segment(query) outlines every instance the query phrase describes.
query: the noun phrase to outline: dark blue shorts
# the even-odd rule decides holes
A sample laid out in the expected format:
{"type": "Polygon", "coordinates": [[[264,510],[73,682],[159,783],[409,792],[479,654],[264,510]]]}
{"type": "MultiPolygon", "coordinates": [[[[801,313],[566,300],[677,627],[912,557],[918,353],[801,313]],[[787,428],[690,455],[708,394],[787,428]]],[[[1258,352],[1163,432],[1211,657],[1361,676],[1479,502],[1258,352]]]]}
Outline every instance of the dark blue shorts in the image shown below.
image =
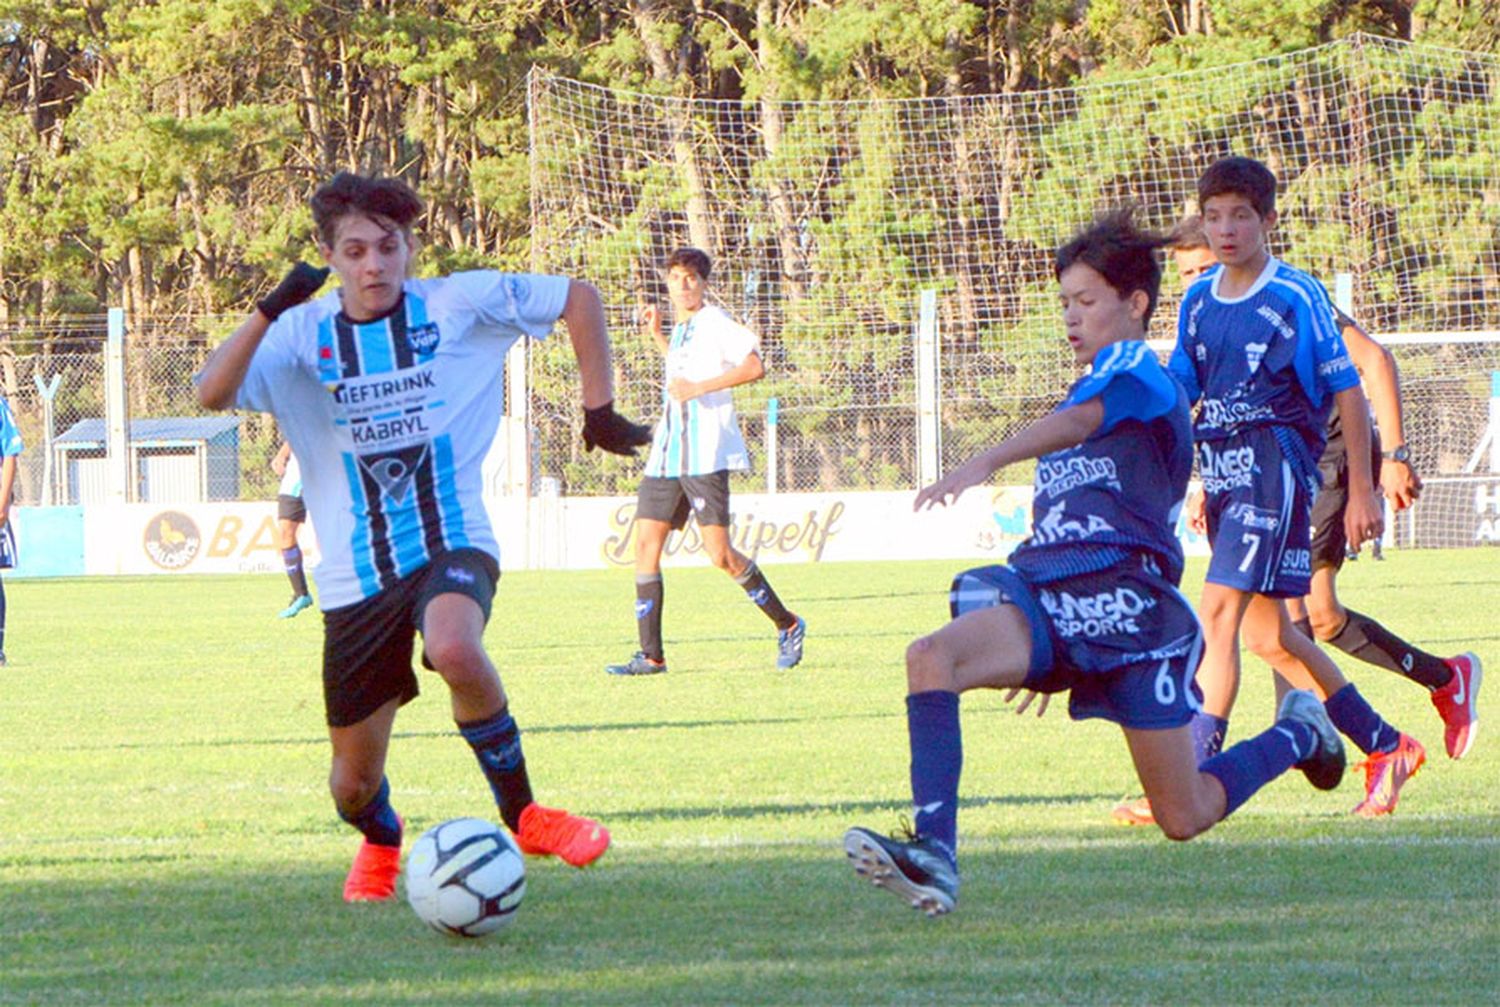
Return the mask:
{"type": "Polygon", "coordinates": [[[1137,559],[1112,569],[1044,584],[1033,583],[1008,566],[992,566],[966,571],[955,579],[950,595],[950,611],[955,618],[967,612],[1001,604],[1014,604],[1024,615],[1031,629],[1031,660],[1023,687],[1045,694],[1070,690],[1069,711],[1072,719],[1102,718],[1135,729],[1166,729],[1186,725],[1201,705],[1201,693],[1193,680],[1202,653],[1202,633],[1191,605],[1149,560],[1137,559]]]}
{"type": "Polygon", "coordinates": [[[1208,537],[1213,550],[1206,581],[1250,593],[1279,598],[1301,598],[1310,591],[1311,563],[1310,511],[1317,488],[1316,470],[1306,471],[1297,458],[1288,456],[1273,429],[1255,428],[1225,440],[1199,443],[1199,468],[1205,488],[1208,537]]]}

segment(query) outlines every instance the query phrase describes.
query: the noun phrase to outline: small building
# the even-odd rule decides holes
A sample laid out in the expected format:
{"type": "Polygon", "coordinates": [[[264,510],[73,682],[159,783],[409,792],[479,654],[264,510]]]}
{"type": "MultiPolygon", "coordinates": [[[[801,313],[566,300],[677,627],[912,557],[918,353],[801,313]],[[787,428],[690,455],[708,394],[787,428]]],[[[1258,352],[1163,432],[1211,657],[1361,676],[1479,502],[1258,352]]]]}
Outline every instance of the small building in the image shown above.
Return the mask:
{"type": "MultiPolygon", "coordinates": [[[[230,416],[210,417],[175,417],[131,420],[127,426],[130,469],[136,479],[131,498],[133,502],[182,503],[239,499],[239,417],[230,416]]],[[[107,434],[105,419],[80,420],[53,441],[57,504],[69,505],[101,504],[108,501],[107,434]]]]}

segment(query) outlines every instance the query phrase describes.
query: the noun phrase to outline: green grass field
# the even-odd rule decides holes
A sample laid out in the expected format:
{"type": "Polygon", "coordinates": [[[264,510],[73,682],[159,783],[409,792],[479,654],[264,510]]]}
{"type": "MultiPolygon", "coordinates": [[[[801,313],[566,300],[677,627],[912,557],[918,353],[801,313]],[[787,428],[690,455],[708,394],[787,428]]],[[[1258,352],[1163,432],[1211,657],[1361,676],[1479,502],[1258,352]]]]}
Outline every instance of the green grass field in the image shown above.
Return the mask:
{"type": "MultiPolygon", "coordinates": [[[[511,929],[480,941],[449,940],[426,929],[403,902],[349,907],[338,893],[358,837],[337,820],[326,792],[327,751],[319,681],[321,624],[315,612],[281,623],[286,584],[279,577],[106,579],[8,583],[10,666],[0,670],[0,1004],[704,1003],[1492,1003],[1500,972],[1500,737],[1494,712],[1464,763],[1443,755],[1441,726],[1421,688],[1338,656],[1376,707],[1427,745],[1430,758],[1389,820],[1365,821],[1347,814],[1361,794],[1353,776],[1334,794],[1315,792],[1295,772],[1271,785],[1226,823],[1187,845],[1109,823],[1108,809],[1135,784],[1118,730],[1101,722],[1071,723],[1060,705],[1041,719],[1016,717],[992,693],[966,698],[960,909],[931,921],[854,878],[840,847],[847,825],[891,828],[908,803],[902,655],[907,642],[946,618],[946,585],[958,563],[787,566],[768,571],[781,594],[810,621],[807,661],[793,673],[776,672],[770,627],[725,577],[709,569],[667,571],[668,676],[612,680],[600,668],[635,649],[628,572],[507,574],[487,639],[511,695],[539,799],[603,819],[616,838],[609,855],[587,872],[532,860],[527,899],[511,929]]],[[[1500,564],[1492,550],[1393,553],[1350,566],[1340,584],[1346,601],[1441,654],[1473,648],[1500,674],[1500,564]]],[[[388,771],[409,838],[444,818],[495,813],[471,753],[455,734],[440,681],[425,674],[423,695],[399,717],[388,771]]],[[[1273,706],[1267,674],[1249,662],[1231,741],[1264,726],[1273,706]]],[[[1191,567],[1184,590],[1196,596],[1202,564],[1191,567]]],[[[1500,685],[1490,684],[1488,710],[1500,710],[1500,685]]]]}

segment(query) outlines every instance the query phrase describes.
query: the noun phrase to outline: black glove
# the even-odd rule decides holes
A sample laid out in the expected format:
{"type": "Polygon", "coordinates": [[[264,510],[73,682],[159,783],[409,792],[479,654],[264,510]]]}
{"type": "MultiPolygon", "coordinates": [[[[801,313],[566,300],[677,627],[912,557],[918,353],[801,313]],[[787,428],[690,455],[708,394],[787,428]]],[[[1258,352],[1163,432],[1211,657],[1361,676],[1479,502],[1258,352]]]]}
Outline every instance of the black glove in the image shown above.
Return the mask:
{"type": "Polygon", "coordinates": [[[585,418],[583,436],[587,451],[592,451],[596,446],[606,451],[621,455],[636,456],[635,447],[651,443],[652,433],[649,427],[634,423],[614,411],[612,401],[600,407],[584,410],[585,418]]]}
{"type": "Polygon", "coordinates": [[[285,311],[308,300],[325,282],[330,272],[329,268],[318,268],[299,261],[286,275],[277,287],[264,298],[256,303],[256,308],[272,322],[285,311]]]}

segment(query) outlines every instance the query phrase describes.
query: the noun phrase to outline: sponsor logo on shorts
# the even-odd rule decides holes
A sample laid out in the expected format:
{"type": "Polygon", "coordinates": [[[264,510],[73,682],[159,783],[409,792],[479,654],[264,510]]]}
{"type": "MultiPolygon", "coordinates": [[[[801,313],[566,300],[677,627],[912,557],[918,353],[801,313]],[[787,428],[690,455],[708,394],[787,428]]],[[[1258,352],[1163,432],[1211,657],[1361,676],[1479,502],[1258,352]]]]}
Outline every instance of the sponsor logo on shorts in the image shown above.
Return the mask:
{"type": "Polygon", "coordinates": [[[1082,597],[1063,591],[1042,590],[1038,592],[1039,600],[1050,616],[1060,635],[1064,637],[1094,637],[1143,632],[1135,617],[1157,606],[1158,601],[1127,587],[1120,587],[1113,590],[1082,597]]]}
{"type": "Polygon", "coordinates": [[[202,542],[198,527],[191,517],[178,511],[165,511],[156,515],[147,523],[143,539],[143,547],[149,559],[156,565],[166,570],[180,570],[188,566],[196,557],[201,549],[202,542]]]}
{"type": "Polygon", "coordinates": [[[1232,489],[1252,486],[1256,460],[1254,448],[1248,445],[1220,451],[1215,450],[1211,441],[1200,444],[1200,472],[1205,491],[1210,494],[1217,494],[1232,489]]]}
{"type": "Polygon", "coordinates": [[[1037,465],[1035,480],[1036,490],[1054,498],[1081,486],[1102,481],[1115,488],[1120,486],[1116,464],[1112,458],[1076,454],[1065,458],[1049,457],[1041,459],[1037,465]]]}
{"type": "Polygon", "coordinates": [[[423,355],[428,355],[434,352],[440,343],[440,333],[438,327],[435,323],[428,322],[411,328],[407,331],[407,340],[410,347],[414,352],[423,355]]]}
{"type": "Polygon", "coordinates": [[[1264,508],[1257,507],[1244,502],[1236,502],[1226,509],[1225,516],[1227,520],[1235,522],[1247,527],[1273,532],[1280,527],[1280,518],[1277,512],[1264,508]]]}
{"type": "Polygon", "coordinates": [[[476,579],[473,573],[461,567],[454,567],[450,566],[445,569],[444,574],[445,578],[449,581],[467,585],[471,585],[475,583],[476,579]]]}
{"type": "Polygon", "coordinates": [[[1281,573],[1300,574],[1311,574],[1311,554],[1309,549],[1289,549],[1284,552],[1281,559],[1280,568],[1281,573]]]}
{"type": "Polygon", "coordinates": [[[706,498],[700,495],[691,497],[690,502],[691,506],[695,513],[701,513],[706,506],[706,498]]]}

